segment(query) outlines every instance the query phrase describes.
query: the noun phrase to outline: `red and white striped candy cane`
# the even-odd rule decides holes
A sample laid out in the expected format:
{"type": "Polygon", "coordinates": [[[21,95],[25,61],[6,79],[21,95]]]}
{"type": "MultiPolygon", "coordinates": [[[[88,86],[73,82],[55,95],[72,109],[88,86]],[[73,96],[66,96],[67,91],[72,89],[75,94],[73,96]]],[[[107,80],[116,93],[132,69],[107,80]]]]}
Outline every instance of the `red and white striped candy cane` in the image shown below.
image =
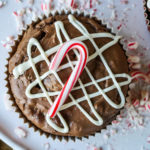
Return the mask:
{"type": "Polygon", "coordinates": [[[59,66],[67,53],[71,50],[73,49],[77,49],[80,53],[80,55],[79,60],[70,76],[69,77],[63,88],[60,93],[60,95],[58,95],[52,106],[50,108],[48,112],[48,115],[52,118],[54,117],[59,109],[65,101],[66,100],[68,96],[71,91],[71,90],[77,81],[84,68],[85,67],[88,56],[88,53],[87,48],[82,42],[74,41],[70,41],[68,42],[67,42],[59,49],[51,63],[50,68],[51,70],[56,71],[59,66]]]}

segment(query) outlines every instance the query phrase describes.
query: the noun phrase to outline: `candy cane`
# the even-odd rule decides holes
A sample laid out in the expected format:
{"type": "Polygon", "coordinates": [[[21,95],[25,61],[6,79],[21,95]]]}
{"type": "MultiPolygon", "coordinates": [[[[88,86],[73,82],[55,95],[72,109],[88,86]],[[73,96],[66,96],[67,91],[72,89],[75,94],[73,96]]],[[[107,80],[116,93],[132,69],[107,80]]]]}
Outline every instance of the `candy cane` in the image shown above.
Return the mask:
{"type": "Polygon", "coordinates": [[[81,53],[80,54],[79,60],[76,66],[68,79],[60,93],[60,95],[58,95],[52,106],[50,108],[48,112],[48,115],[52,118],[54,117],[59,109],[65,101],[67,98],[71,90],[77,81],[84,68],[85,67],[88,55],[87,47],[81,42],[75,41],[71,41],[67,42],[59,49],[51,63],[50,68],[52,71],[56,71],[56,70],[59,66],[62,61],[67,53],[71,50],[74,49],[79,49],[77,50],[81,53]]]}

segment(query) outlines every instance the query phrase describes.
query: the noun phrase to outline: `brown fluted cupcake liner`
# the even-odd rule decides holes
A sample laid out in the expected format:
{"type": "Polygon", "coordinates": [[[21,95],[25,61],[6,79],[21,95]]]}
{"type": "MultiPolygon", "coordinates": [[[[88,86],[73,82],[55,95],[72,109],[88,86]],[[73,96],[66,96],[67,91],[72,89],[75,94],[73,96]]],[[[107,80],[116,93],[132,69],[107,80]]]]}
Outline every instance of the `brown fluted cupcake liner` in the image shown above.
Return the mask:
{"type": "Polygon", "coordinates": [[[150,9],[148,9],[147,4],[147,0],[143,0],[144,14],[144,15],[146,19],[146,24],[148,28],[149,32],[150,30],[150,9]]]}
{"type": "MultiPolygon", "coordinates": [[[[7,92],[10,96],[10,100],[14,103],[11,105],[15,107],[15,112],[16,112],[19,114],[19,118],[22,118],[24,122],[24,123],[28,124],[29,129],[30,128],[33,128],[35,132],[39,132],[40,136],[43,135],[45,135],[47,138],[50,137],[54,140],[57,139],[59,139],[61,142],[63,138],[64,139],[67,141],[69,140],[76,141],[74,140],[78,139],[82,140],[83,137],[78,137],[66,136],[62,136],[54,135],[50,133],[45,132],[39,128],[35,126],[32,122],[28,120],[24,114],[22,112],[16,103],[16,102],[10,87],[8,67],[8,63],[10,59],[14,54],[16,51],[17,47],[23,36],[25,32],[29,27],[29,24],[22,32],[15,41],[14,47],[13,45],[12,48],[11,52],[9,52],[9,57],[7,59],[7,66],[6,64],[7,71],[5,73],[7,76],[5,80],[6,80],[7,84],[6,83],[7,92]]],[[[67,11],[63,10],[60,12],[56,11],[50,14],[49,15],[48,17],[58,15],[65,15],[72,14],[76,16],[80,16],[89,17],[95,20],[101,25],[105,27],[111,34],[115,35],[115,32],[114,34],[113,29],[109,28],[106,24],[104,24],[103,20],[99,20],[95,17],[92,17],[91,15],[83,13],[83,11],[81,14],[79,10],[73,11],[67,11]]],[[[84,136],[84,138],[89,138],[91,136],[95,136],[96,133],[99,133],[104,130],[107,130],[107,127],[110,126],[112,121],[116,119],[117,115],[115,115],[110,121],[106,123],[108,125],[103,124],[103,128],[99,131],[94,133],[87,136],[84,136]]],[[[43,18],[38,18],[37,20],[32,22],[31,24],[39,23],[41,21],[46,18],[48,18],[45,16],[41,17],[43,18]]],[[[123,50],[124,49],[125,49],[121,41],[119,42],[123,50]]],[[[119,112],[118,114],[120,114],[119,112]]]]}

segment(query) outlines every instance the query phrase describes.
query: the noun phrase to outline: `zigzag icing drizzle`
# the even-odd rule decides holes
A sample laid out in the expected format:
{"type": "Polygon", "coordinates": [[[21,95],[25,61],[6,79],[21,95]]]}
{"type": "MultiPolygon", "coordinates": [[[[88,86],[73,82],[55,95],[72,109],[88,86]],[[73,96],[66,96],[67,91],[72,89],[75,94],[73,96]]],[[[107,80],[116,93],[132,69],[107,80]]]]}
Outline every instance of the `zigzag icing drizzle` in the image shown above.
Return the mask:
{"type": "MultiPolygon", "coordinates": [[[[80,98],[76,99],[75,100],[71,93],[70,92],[69,96],[72,101],[65,104],[61,106],[60,110],[57,114],[57,115],[61,122],[63,126],[64,127],[60,127],[55,124],[47,115],[46,118],[48,124],[57,131],[60,132],[65,133],[69,132],[69,128],[66,121],[65,120],[62,116],[60,112],[61,111],[70,107],[74,105],[87,117],[90,122],[97,126],[101,126],[103,124],[103,120],[99,114],[96,111],[91,101],[91,98],[102,95],[105,99],[113,108],[118,109],[122,108],[124,106],[125,102],[125,98],[121,89],[121,87],[127,85],[131,82],[131,78],[128,74],[124,73],[120,74],[113,74],[105,59],[102,54],[102,53],[110,47],[116,44],[120,38],[120,36],[115,36],[109,33],[96,33],[90,34],[84,26],[72,15],[68,15],[69,22],[84,35],[79,37],[72,39],[71,40],[67,32],[64,27],[63,22],[59,21],[58,20],[55,24],[56,33],[60,44],[52,48],[51,48],[45,52],[44,51],[39,43],[36,39],[32,38],[29,41],[27,48],[27,53],[29,57],[29,60],[21,64],[14,68],[13,73],[16,79],[17,78],[21,75],[27,70],[32,67],[36,77],[36,80],[29,84],[29,85],[26,90],[26,93],[27,97],[32,98],[30,99],[37,98],[46,97],[51,106],[53,102],[50,97],[50,96],[54,96],[59,95],[60,91],[54,92],[47,92],[42,82],[42,80],[51,74],[54,74],[59,83],[63,86],[64,85],[57,73],[58,72],[69,67],[74,68],[74,65],[78,62],[74,61],[71,61],[68,55],[66,55],[68,62],[68,63],[61,66],[58,68],[57,72],[53,72],[50,70],[45,73],[41,76],[40,77],[36,69],[35,64],[41,61],[45,60],[45,61],[49,67],[50,63],[48,57],[57,51],[63,43],[62,38],[60,33],[62,32],[66,40],[66,41],[73,40],[83,41],[89,39],[90,41],[93,45],[96,51],[95,53],[90,56],[89,57],[87,63],[89,62],[96,57],[99,56],[109,74],[109,76],[96,80],[95,80],[93,76],[87,67],[85,67],[85,71],[86,71],[91,80],[91,82],[84,84],[82,82],[79,77],[78,83],[79,81],[80,86],[76,87],[73,88],[72,91],[79,90],[77,89],[82,89],[84,96],[80,98]],[[121,100],[120,104],[116,104],[105,94],[111,90],[116,89],[117,89],[120,96],[121,100]],[[98,48],[98,47],[94,41],[94,38],[104,38],[102,37],[107,37],[112,39],[112,41],[103,46],[104,47],[98,48]],[[84,100],[87,100],[92,112],[95,116],[96,120],[93,118],[81,107],[80,102],[86,101],[84,100]],[[104,89],[101,89],[99,85],[97,84],[108,79],[112,79],[114,85],[111,86],[104,89]],[[34,44],[38,49],[40,51],[40,55],[34,58],[31,57],[31,49],[34,44]],[[38,84],[39,84],[43,92],[44,93],[31,94],[31,89],[38,84]],[[94,93],[90,94],[88,94],[85,88],[94,84],[98,91],[94,93]],[[119,83],[117,82],[116,78],[121,78],[119,77],[128,79],[127,80],[119,83]]],[[[74,52],[77,55],[79,55],[77,51],[75,49],[74,52]]]]}

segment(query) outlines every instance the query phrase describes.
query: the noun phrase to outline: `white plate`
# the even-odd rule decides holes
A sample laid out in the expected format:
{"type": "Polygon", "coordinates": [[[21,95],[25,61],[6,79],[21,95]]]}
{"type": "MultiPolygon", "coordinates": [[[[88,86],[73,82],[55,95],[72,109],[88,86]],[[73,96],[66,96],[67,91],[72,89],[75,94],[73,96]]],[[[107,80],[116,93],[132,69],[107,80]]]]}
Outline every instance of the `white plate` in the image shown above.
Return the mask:
{"type": "MultiPolygon", "coordinates": [[[[5,70],[6,58],[9,52],[0,45],[0,98],[1,102],[0,107],[0,133],[3,132],[6,136],[2,139],[10,144],[9,139],[14,142],[20,145],[25,149],[36,150],[44,150],[43,144],[50,143],[51,149],[64,150],[74,149],[75,150],[84,150],[88,149],[89,145],[103,146],[106,150],[112,147],[116,150],[142,150],[142,145],[149,150],[150,150],[150,144],[147,144],[146,140],[150,133],[149,129],[150,123],[143,129],[134,131],[133,129],[129,130],[125,135],[121,134],[121,130],[116,134],[108,139],[107,142],[104,139],[102,134],[98,134],[94,137],[90,137],[89,139],[83,139],[83,141],[77,140],[76,142],[68,141],[70,142],[63,141],[61,142],[57,140],[53,141],[50,137],[48,140],[45,136],[40,136],[39,133],[33,131],[33,129],[28,129],[27,125],[23,123],[23,120],[18,118],[18,114],[14,112],[6,111],[3,101],[6,91],[4,78],[5,78],[4,72],[5,70]],[[19,139],[14,133],[14,129],[19,126],[20,126],[28,131],[28,136],[24,139],[19,139]]],[[[146,47],[150,47],[150,34],[147,30],[145,23],[145,19],[143,13],[143,5],[141,0],[128,0],[130,1],[129,5],[120,5],[120,1],[116,0],[116,7],[118,12],[123,16],[121,12],[128,7],[132,10],[128,12],[129,16],[127,26],[127,28],[122,31],[121,30],[121,34],[126,36],[126,35],[130,36],[135,34],[136,31],[139,35],[145,39],[143,41],[140,37],[136,37],[140,44],[146,47]],[[138,7],[133,8],[135,3],[138,7]]],[[[8,3],[4,8],[0,8],[0,41],[4,39],[9,35],[16,34],[16,27],[14,22],[14,18],[12,16],[12,11],[21,7],[26,6],[26,3],[18,4],[13,0],[8,2],[8,3]]],[[[102,18],[106,18],[110,17],[112,10],[107,8],[109,2],[105,1],[99,8],[99,13],[104,11],[105,15],[102,18]]],[[[116,22],[114,26],[118,26],[120,22],[116,22]]],[[[38,1],[35,5],[39,5],[38,1]]]]}

